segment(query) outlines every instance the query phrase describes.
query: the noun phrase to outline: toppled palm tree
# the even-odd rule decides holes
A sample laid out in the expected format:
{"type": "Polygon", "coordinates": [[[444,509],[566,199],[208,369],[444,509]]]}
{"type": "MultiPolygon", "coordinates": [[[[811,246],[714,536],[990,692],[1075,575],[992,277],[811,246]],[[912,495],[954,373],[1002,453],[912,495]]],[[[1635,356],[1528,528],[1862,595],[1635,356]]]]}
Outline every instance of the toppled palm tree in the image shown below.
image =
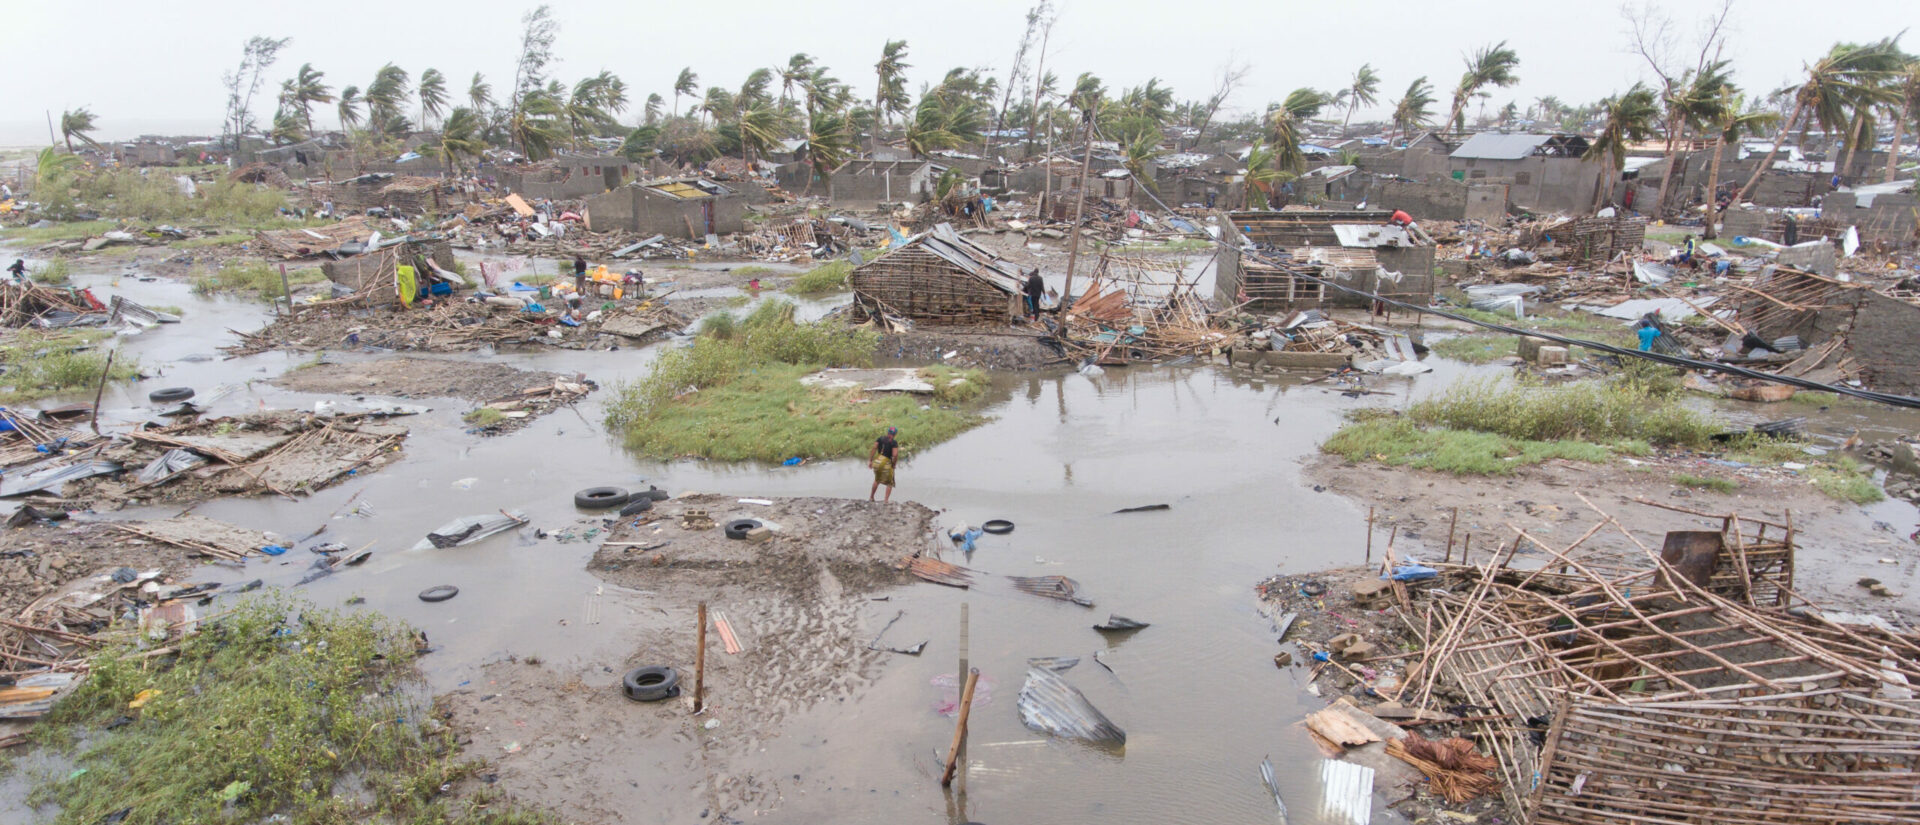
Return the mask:
{"type": "Polygon", "coordinates": [[[1863,87],[1880,83],[1900,68],[1902,56],[1894,39],[1888,38],[1867,45],[1836,43],[1827,55],[1806,68],[1806,78],[1797,86],[1782,91],[1792,91],[1794,102],[1792,112],[1784,122],[1770,149],[1749,180],[1734,198],[1736,202],[1746,199],[1764,173],[1770,170],[1780,147],[1798,124],[1804,126],[1801,117],[1809,114],[1828,131],[1837,131],[1847,123],[1849,103],[1863,87]]]}
{"type": "Polygon", "coordinates": [[[1519,79],[1515,72],[1520,62],[1516,52],[1503,42],[1483,47],[1465,59],[1466,67],[1453,93],[1452,109],[1445,124],[1458,131],[1464,127],[1464,111],[1468,101],[1481,93],[1488,86],[1506,88],[1516,84],[1519,79]]]}
{"type": "Polygon", "coordinates": [[[76,137],[85,145],[95,148],[100,146],[88,133],[96,131],[96,116],[86,107],[64,111],[60,120],[60,131],[69,153],[74,151],[73,142],[76,137]]]}

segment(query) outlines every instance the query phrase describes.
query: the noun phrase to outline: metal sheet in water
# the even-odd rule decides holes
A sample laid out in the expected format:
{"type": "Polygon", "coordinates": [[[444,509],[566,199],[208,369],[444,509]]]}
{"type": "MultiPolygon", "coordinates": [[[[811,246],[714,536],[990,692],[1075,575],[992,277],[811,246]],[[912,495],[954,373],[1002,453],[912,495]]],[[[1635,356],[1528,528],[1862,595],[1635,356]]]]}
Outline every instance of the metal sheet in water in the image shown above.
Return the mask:
{"type": "Polygon", "coordinates": [[[1050,669],[1031,667],[1019,695],[1018,706],[1023,723],[1031,729],[1057,736],[1078,739],[1098,744],[1124,746],[1127,735],[1090,703],[1083,694],[1050,669]]]}
{"type": "Polygon", "coordinates": [[[412,547],[413,550],[424,550],[470,544],[517,526],[527,524],[527,520],[523,512],[517,511],[457,518],[438,528],[412,547]]]}
{"type": "Polygon", "coordinates": [[[1009,576],[1015,588],[1027,593],[1069,602],[1092,608],[1094,602],[1077,594],[1079,586],[1075,580],[1064,576],[1050,575],[1035,577],[1009,576]]]}
{"type": "Polygon", "coordinates": [[[1326,760],[1321,763],[1322,798],[1320,811],[1323,821],[1337,825],[1370,825],[1374,777],[1374,769],[1341,760],[1326,760]]]}

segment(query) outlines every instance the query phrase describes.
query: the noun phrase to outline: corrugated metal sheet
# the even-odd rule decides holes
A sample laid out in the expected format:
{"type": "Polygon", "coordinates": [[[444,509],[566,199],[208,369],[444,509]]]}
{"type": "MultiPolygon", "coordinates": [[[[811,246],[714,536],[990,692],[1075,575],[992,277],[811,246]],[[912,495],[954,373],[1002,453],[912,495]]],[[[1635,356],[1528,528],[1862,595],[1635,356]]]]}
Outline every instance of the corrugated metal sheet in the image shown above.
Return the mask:
{"type": "Polygon", "coordinates": [[[100,459],[95,459],[57,467],[42,469],[24,475],[11,473],[0,479],[0,498],[16,496],[39,491],[46,491],[57,496],[61,495],[66,482],[79,480],[95,476],[122,471],[122,465],[116,462],[100,459]]]}
{"type": "Polygon", "coordinates": [[[1474,135],[1451,153],[1450,157],[1465,159],[1515,160],[1527,157],[1551,139],[1552,135],[1528,134],[1506,134],[1483,132],[1474,135]]]}
{"type": "MultiPolygon", "coordinates": [[[[948,224],[942,223],[927,232],[914,236],[888,253],[915,246],[937,256],[989,284],[1008,293],[1019,293],[1025,282],[1024,274],[1018,266],[1004,260],[964,238],[948,224]]],[[[875,265],[886,259],[885,255],[866,265],[875,265]]]]}
{"type": "Polygon", "coordinates": [[[1053,735],[1079,739],[1099,744],[1121,746],[1126,742],[1126,734],[1103,715],[1080,692],[1051,670],[1035,667],[1029,669],[1026,680],[1019,695],[1018,706],[1023,723],[1029,728],[1053,735]]]}
{"type": "Polygon", "coordinates": [[[1321,763],[1322,798],[1320,810],[1322,821],[1336,825],[1370,825],[1374,777],[1372,768],[1338,760],[1326,760],[1321,763]]]}

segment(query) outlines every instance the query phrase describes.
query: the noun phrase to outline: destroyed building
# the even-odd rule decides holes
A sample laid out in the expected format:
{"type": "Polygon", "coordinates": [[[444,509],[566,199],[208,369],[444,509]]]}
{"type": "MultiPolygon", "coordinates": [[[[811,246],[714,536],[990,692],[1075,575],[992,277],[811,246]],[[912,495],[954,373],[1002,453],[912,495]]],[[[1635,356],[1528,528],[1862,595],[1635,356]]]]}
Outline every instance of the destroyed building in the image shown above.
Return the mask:
{"type": "Polygon", "coordinates": [[[1005,324],[1023,312],[1021,293],[1026,275],[1019,268],[959,235],[949,224],[941,224],[894,247],[890,252],[855,268],[849,277],[856,317],[863,318],[878,314],[931,324],[970,325],[1005,324]]]}
{"type": "Polygon", "coordinates": [[[636,167],[621,156],[585,155],[563,153],[540,163],[504,168],[495,173],[501,184],[524,197],[532,199],[572,199],[595,195],[615,189],[634,178],[636,167]]]}
{"type": "Polygon", "coordinates": [[[708,234],[732,234],[745,230],[746,199],[734,189],[704,178],[680,178],[643,183],[633,183],[587,199],[582,211],[589,230],[595,232],[623,231],[702,240],[708,234]]]}
{"type": "Polygon", "coordinates": [[[1297,210],[1232,212],[1221,215],[1221,225],[1231,227],[1230,243],[1220,253],[1213,303],[1224,308],[1245,304],[1258,311],[1294,309],[1318,306],[1366,306],[1369,299],[1320,284],[1312,278],[1322,278],[1354,289],[1416,303],[1427,303],[1433,292],[1434,247],[1417,244],[1402,228],[1388,225],[1389,211],[1297,210]],[[1248,243],[1257,251],[1249,254],[1248,243]]]}
{"type": "Polygon", "coordinates": [[[315,182],[310,184],[312,198],[317,205],[330,204],[336,214],[363,213],[374,208],[407,215],[432,214],[450,214],[463,208],[471,200],[461,189],[440,178],[382,173],[370,173],[333,183],[315,182]]]}
{"type": "Polygon", "coordinates": [[[837,206],[850,209],[876,209],[882,204],[904,203],[915,204],[931,200],[935,194],[935,184],[948,167],[925,160],[901,160],[895,161],[862,159],[847,162],[827,176],[827,191],[832,202],[837,206]]]}
{"type": "Polygon", "coordinates": [[[1557,211],[1575,213],[1590,210],[1595,200],[1595,191],[1602,179],[1602,166],[1581,160],[1588,148],[1587,139],[1576,135],[1506,134],[1483,132],[1471,137],[1448,156],[1448,173],[1452,178],[1472,183],[1499,183],[1507,185],[1509,200],[1538,212],[1557,211]]]}

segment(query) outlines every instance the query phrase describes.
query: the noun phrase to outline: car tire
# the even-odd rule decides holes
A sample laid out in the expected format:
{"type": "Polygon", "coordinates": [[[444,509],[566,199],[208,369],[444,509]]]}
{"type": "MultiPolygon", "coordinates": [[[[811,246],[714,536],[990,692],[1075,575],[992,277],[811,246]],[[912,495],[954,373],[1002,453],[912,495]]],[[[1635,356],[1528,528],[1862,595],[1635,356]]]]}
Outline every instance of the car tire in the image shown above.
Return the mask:
{"type": "Polygon", "coordinates": [[[575,506],[584,509],[604,509],[620,506],[627,503],[630,497],[628,491],[615,487],[594,487],[578,491],[574,497],[575,506]]]}
{"type": "Polygon", "coordinates": [[[619,516],[634,516],[650,511],[653,507],[654,503],[653,499],[649,498],[636,496],[625,505],[619,512],[619,516]]]}
{"type": "Polygon", "coordinates": [[[1015,526],[1013,522],[1003,519],[995,519],[984,522],[981,529],[988,534],[1002,535],[1013,532],[1015,526]]]}
{"type": "Polygon", "coordinates": [[[667,666],[644,666],[628,672],[623,679],[623,692],[631,700],[641,702],[653,702],[672,698],[680,694],[678,675],[674,668],[667,666]]]}
{"type": "Polygon", "coordinates": [[[420,600],[428,602],[440,602],[448,600],[457,595],[459,591],[457,587],[450,585],[439,585],[423,591],[417,596],[420,600]]]}
{"type": "Polygon", "coordinates": [[[149,392],[149,400],[156,403],[169,403],[185,401],[195,396],[196,392],[192,388],[182,387],[170,387],[149,392]]]}
{"type": "Polygon", "coordinates": [[[760,521],[752,519],[739,519],[726,524],[724,529],[726,537],[730,539],[745,539],[750,531],[763,526],[760,521]]]}

